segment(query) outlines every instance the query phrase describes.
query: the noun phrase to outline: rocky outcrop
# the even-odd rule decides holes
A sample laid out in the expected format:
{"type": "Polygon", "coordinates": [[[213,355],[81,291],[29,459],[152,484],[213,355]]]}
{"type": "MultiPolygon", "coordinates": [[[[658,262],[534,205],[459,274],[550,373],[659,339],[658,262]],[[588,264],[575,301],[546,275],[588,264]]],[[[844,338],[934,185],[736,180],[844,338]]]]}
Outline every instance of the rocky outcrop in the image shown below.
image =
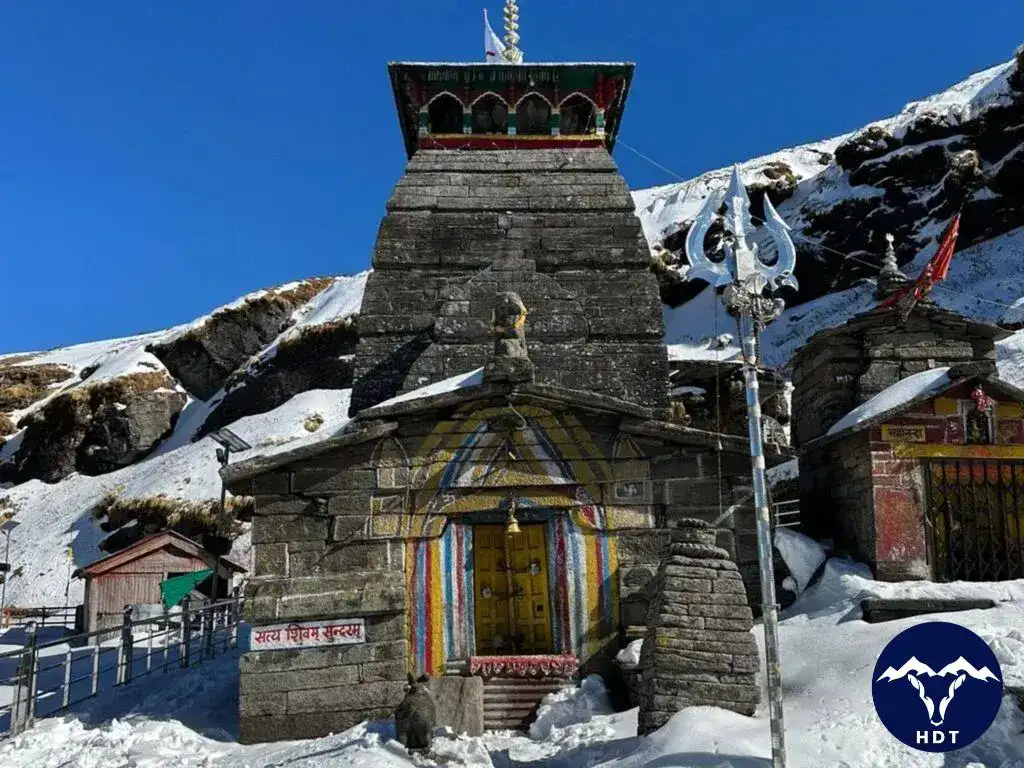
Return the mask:
{"type": "Polygon", "coordinates": [[[222,401],[206,420],[196,437],[198,439],[245,416],[269,411],[283,404],[299,393],[314,390],[347,389],[352,387],[353,373],[353,357],[358,341],[357,316],[350,316],[332,322],[303,329],[292,338],[280,342],[273,357],[236,375],[228,384],[228,392],[222,401]]]}
{"type": "Polygon", "coordinates": [[[664,725],[677,711],[690,706],[715,706],[752,716],[759,702],[759,689],[755,679],[759,666],[758,650],[752,632],[753,621],[740,573],[726,551],[714,545],[715,535],[708,523],[698,520],[680,520],[673,537],[670,556],[661,564],[656,579],[656,595],[649,608],[646,633],[640,657],[638,692],[638,729],[641,734],[649,733],[664,725]]]}
{"type": "Polygon", "coordinates": [[[128,375],[91,385],[85,384],[53,398],[42,407],[23,418],[19,424],[25,431],[15,462],[15,473],[19,482],[32,479],[53,483],[76,471],[86,474],[101,474],[130,464],[144,457],[172,430],[176,419],[188,398],[174,389],[174,382],[163,372],[142,372],[128,375]]]}
{"type": "MultiPolygon", "coordinates": [[[[706,430],[746,436],[749,432],[745,386],[741,366],[734,364],[719,364],[703,361],[673,361],[670,365],[673,371],[672,401],[679,404],[687,415],[686,426],[706,430]]],[[[759,377],[760,398],[763,418],[773,426],[766,428],[766,433],[788,425],[790,420],[789,400],[785,396],[786,382],[775,370],[761,370],[759,377]]]]}
{"type": "Polygon", "coordinates": [[[287,328],[296,309],[332,283],[331,278],[316,278],[306,280],[286,289],[271,290],[244,301],[239,305],[218,311],[201,324],[169,340],[152,345],[146,349],[153,353],[190,394],[199,399],[207,400],[217,393],[231,375],[251,357],[266,347],[287,328]]]}
{"type": "Polygon", "coordinates": [[[835,160],[837,165],[844,170],[850,171],[867,161],[880,157],[892,151],[898,147],[899,143],[887,130],[877,125],[872,125],[857,134],[837,147],[835,153],[835,160]]]}

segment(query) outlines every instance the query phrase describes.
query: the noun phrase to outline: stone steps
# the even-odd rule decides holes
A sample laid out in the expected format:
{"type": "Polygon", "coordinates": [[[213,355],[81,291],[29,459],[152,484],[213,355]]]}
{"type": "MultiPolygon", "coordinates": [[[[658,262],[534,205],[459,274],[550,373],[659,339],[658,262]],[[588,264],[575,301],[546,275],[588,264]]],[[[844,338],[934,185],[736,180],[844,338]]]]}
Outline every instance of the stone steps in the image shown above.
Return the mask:
{"type": "Polygon", "coordinates": [[[484,730],[525,730],[533,721],[541,701],[547,694],[555,692],[572,685],[571,681],[560,679],[549,679],[535,680],[504,678],[492,678],[484,680],[484,730]]]}

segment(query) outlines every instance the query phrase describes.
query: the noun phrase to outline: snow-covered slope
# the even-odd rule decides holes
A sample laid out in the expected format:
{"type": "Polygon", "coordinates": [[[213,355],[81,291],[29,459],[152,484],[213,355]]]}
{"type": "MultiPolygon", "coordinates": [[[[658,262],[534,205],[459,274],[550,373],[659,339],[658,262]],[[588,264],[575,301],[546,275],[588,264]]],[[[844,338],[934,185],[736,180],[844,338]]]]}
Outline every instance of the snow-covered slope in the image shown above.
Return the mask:
{"type": "MultiPolygon", "coordinates": [[[[94,518],[97,509],[114,501],[206,503],[219,499],[221,486],[212,438],[197,439],[204,425],[218,410],[224,391],[205,401],[188,393],[152,350],[189,336],[202,340],[204,331],[234,313],[250,312],[255,301],[294,290],[303,283],[295,283],[249,295],[185,325],[154,333],[48,351],[0,356],[0,393],[4,392],[5,372],[16,382],[22,382],[26,371],[48,371],[56,365],[58,383],[36,388],[37,399],[7,414],[14,424],[34,415],[44,426],[23,426],[0,441],[0,465],[17,466],[26,434],[57,421],[48,409],[56,399],[73,397],[76,390],[94,393],[114,384],[118,398],[135,396],[123,383],[138,379],[137,374],[157,374],[156,386],[175,389],[186,405],[171,422],[170,431],[142,459],[116,470],[94,475],[73,471],[54,483],[21,476],[0,485],[0,514],[12,514],[19,524],[11,534],[11,572],[6,593],[9,604],[26,606],[63,604],[71,572],[103,555],[98,544],[109,535],[94,518]]],[[[272,410],[257,409],[231,421],[230,427],[258,451],[277,449],[296,440],[315,441],[336,434],[348,421],[350,382],[344,388],[304,390],[272,410]]],[[[293,309],[276,338],[241,364],[241,371],[274,357],[278,348],[322,327],[353,319],[358,311],[366,278],[367,274],[332,278],[323,289],[293,309]]],[[[249,557],[248,536],[242,535],[235,543],[232,555],[245,564],[249,557]]],[[[70,581],[70,602],[81,600],[82,582],[70,581]]],[[[236,326],[247,315],[235,314],[236,326]]],[[[129,407],[116,402],[115,409],[129,407]]]]}
{"type": "MultiPolygon", "coordinates": [[[[14,574],[7,585],[7,599],[11,604],[28,606],[62,604],[70,571],[104,556],[98,545],[106,535],[93,519],[92,511],[110,492],[123,499],[152,499],[158,497],[188,501],[217,500],[221,486],[213,439],[209,437],[151,457],[122,470],[94,477],[74,474],[53,485],[31,480],[0,493],[7,511],[13,511],[20,525],[13,531],[11,563],[14,574]],[[64,554],[70,546],[74,558],[70,564],[64,554]]],[[[339,431],[347,422],[350,390],[335,391],[312,391],[300,394],[273,412],[247,417],[233,423],[231,429],[257,449],[312,437],[308,426],[322,418],[315,435],[327,437],[339,431]]],[[[72,605],[82,599],[82,582],[71,581],[70,598],[72,605]]],[[[236,541],[235,558],[247,561],[247,541],[236,541]]]]}
{"type": "MultiPolygon", "coordinates": [[[[332,765],[365,768],[549,766],[559,768],[770,768],[769,726],[764,704],[753,718],[710,707],[686,708],[646,739],[636,737],[636,710],[612,714],[601,680],[591,677],[578,690],[549,696],[540,710],[541,719],[529,733],[494,732],[478,738],[438,736],[431,755],[411,757],[394,740],[393,722],[368,723],[322,739],[261,745],[237,744],[238,649],[189,671],[144,678],[76,706],[67,717],[40,720],[33,729],[0,745],[0,765],[11,768],[70,765],[187,768],[325,768],[332,765]]],[[[1006,685],[1024,685],[1024,582],[989,584],[878,583],[871,580],[865,567],[843,560],[830,560],[818,582],[808,588],[784,614],[779,629],[789,765],[793,768],[1019,768],[1024,765],[1024,717],[1011,696],[1006,696],[992,728],[971,747],[944,755],[910,750],[885,731],[871,704],[871,674],[880,651],[898,633],[925,620],[950,620],[950,614],[870,624],[860,621],[859,600],[869,596],[986,597],[999,602],[997,608],[956,613],[954,621],[979,633],[994,650],[1006,685]]],[[[764,634],[758,625],[752,631],[760,646],[764,634]]]]}

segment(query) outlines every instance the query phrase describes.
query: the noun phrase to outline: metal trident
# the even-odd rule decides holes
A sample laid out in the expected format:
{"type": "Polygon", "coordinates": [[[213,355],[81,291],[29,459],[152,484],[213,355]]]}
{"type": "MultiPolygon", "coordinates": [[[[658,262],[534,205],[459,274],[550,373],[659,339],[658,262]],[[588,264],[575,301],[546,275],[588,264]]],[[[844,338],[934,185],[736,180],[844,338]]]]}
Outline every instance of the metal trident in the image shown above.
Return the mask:
{"type": "Polygon", "coordinates": [[[778,608],[775,591],[771,518],[768,505],[757,362],[757,331],[781,313],[785,302],[762,295],[767,288],[774,292],[781,284],[797,288],[797,281],[793,275],[796,253],[786,224],[765,195],[765,227],[776,243],[778,254],[773,265],[758,258],[758,246],[749,242],[748,236],[755,231],[749,211],[750,203],[736,166],[725,194],[725,231],[732,236],[726,240],[724,261],[712,261],[704,254],[704,238],[722,202],[720,194],[711,195],[693,224],[686,240],[686,254],[691,266],[686,275],[687,279],[701,278],[716,288],[726,286],[722,297],[728,309],[738,316],[742,348],[751,454],[752,478],[756,511],[758,550],[766,656],[766,669],[773,768],[786,768],[786,757],[778,637],[778,608]]]}
{"type": "Polygon", "coordinates": [[[793,274],[796,258],[795,248],[789,236],[790,227],[783,221],[766,195],[764,199],[765,220],[764,227],[771,235],[777,246],[778,254],[774,264],[769,265],[758,257],[758,245],[750,243],[748,238],[755,230],[750,214],[750,201],[740,177],[738,168],[734,166],[728,190],[724,193],[726,207],[725,218],[725,230],[733,236],[725,246],[725,260],[712,262],[704,253],[704,239],[722,202],[723,195],[717,192],[710,195],[693,224],[686,239],[685,250],[691,267],[687,274],[687,279],[700,278],[717,288],[731,283],[738,283],[746,293],[760,296],[766,287],[773,291],[783,284],[797,289],[797,282],[793,274]]]}

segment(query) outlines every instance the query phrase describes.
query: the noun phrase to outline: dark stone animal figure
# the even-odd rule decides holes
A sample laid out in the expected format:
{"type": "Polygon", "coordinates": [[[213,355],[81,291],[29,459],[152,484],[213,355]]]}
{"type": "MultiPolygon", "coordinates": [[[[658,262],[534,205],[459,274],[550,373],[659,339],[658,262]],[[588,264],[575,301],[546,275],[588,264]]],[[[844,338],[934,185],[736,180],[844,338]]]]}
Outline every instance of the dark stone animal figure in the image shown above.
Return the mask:
{"type": "Polygon", "coordinates": [[[435,705],[429,690],[429,676],[424,675],[416,681],[410,673],[408,679],[409,688],[407,694],[395,711],[396,739],[409,750],[424,750],[429,748],[436,722],[435,705]]]}

